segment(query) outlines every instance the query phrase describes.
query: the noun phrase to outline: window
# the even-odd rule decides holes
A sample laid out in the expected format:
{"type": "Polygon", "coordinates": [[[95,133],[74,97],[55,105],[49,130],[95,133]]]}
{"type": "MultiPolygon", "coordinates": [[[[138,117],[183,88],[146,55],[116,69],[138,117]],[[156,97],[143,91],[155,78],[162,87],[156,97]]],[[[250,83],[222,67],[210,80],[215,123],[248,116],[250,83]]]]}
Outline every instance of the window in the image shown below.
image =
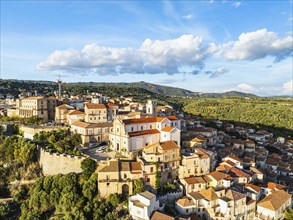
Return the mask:
{"type": "Polygon", "coordinates": [[[186,213],[188,213],[188,211],[190,210],[186,209],[186,213]]]}
{"type": "Polygon", "coordinates": [[[117,128],[117,132],[119,132],[119,128],[117,128]]]}
{"type": "Polygon", "coordinates": [[[131,129],[132,133],[134,129],[133,128],[132,126],[131,129]]]}
{"type": "Polygon", "coordinates": [[[150,125],[150,129],[152,129],[152,125],[150,125]]]}
{"type": "Polygon", "coordinates": [[[128,178],[127,177],[127,174],[124,174],[124,179],[128,178]]]}
{"type": "Polygon", "coordinates": [[[41,113],[42,114],[44,114],[42,110],[41,113]]]}
{"type": "Polygon", "coordinates": [[[165,161],[169,160],[168,159],[168,155],[165,155],[165,161]]]}
{"type": "Polygon", "coordinates": [[[173,160],[175,158],[175,154],[173,152],[172,156],[173,160]]]}
{"type": "Polygon", "coordinates": [[[143,130],[143,126],[141,126],[141,130],[143,130]]]}
{"type": "Polygon", "coordinates": [[[151,167],[150,170],[151,173],[153,173],[153,167],[151,167]]]}

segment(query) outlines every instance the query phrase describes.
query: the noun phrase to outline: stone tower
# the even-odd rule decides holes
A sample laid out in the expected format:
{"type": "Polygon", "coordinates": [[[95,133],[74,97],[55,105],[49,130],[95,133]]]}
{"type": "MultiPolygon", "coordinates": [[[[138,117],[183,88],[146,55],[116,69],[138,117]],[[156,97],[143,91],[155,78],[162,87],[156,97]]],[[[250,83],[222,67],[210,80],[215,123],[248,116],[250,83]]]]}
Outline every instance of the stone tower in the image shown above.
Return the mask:
{"type": "Polygon", "coordinates": [[[147,100],[146,107],[146,114],[149,115],[156,116],[156,112],[157,104],[155,100],[147,100]]]}

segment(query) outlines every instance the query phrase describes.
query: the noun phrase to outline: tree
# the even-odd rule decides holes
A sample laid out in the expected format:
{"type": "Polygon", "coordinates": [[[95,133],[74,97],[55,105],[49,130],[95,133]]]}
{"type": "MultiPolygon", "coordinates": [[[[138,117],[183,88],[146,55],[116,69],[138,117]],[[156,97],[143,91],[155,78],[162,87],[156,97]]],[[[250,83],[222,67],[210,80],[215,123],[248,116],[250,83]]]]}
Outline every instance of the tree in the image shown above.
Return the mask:
{"type": "Polygon", "coordinates": [[[160,190],[161,186],[161,181],[159,171],[159,165],[160,164],[156,163],[156,169],[155,178],[156,178],[155,182],[155,186],[157,190],[160,190]]]}
{"type": "Polygon", "coordinates": [[[287,210],[286,211],[284,215],[285,220],[293,220],[293,209],[291,208],[290,208],[287,210]]]}
{"type": "Polygon", "coordinates": [[[92,201],[95,195],[96,195],[97,189],[97,178],[95,174],[91,174],[93,175],[89,178],[89,180],[85,182],[82,188],[82,191],[83,195],[91,201],[92,201]]]}
{"type": "Polygon", "coordinates": [[[10,206],[9,208],[8,204],[0,203],[0,219],[4,219],[9,216],[9,215],[11,211],[10,206]]]}
{"type": "Polygon", "coordinates": [[[139,179],[135,179],[134,182],[134,194],[136,194],[144,191],[145,184],[143,179],[141,178],[139,179]]]}
{"type": "Polygon", "coordinates": [[[116,207],[119,203],[120,199],[118,194],[116,193],[114,194],[110,194],[109,198],[108,196],[106,200],[106,201],[112,205],[114,207],[116,207]]]}
{"type": "Polygon", "coordinates": [[[94,161],[94,160],[90,158],[88,158],[84,159],[81,163],[81,168],[83,171],[83,172],[87,177],[87,178],[89,177],[95,172],[96,168],[96,161],[94,161]]]}

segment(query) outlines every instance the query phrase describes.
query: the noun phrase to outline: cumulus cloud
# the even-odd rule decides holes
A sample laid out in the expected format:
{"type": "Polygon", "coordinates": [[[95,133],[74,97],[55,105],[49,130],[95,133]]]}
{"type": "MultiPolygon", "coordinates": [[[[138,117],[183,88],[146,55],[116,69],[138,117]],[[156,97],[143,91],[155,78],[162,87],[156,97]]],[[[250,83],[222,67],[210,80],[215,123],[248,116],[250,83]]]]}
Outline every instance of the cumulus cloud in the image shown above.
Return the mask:
{"type": "Polygon", "coordinates": [[[285,94],[293,94],[293,80],[291,80],[289,81],[284,83],[283,86],[283,90],[285,94]]]}
{"type": "Polygon", "coordinates": [[[191,67],[191,72],[201,67],[202,64],[206,58],[216,50],[216,45],[212,43],[204,46],[202,42],[202,38],[192,35],[183,35],[176,39],[162,41],[156,40],[146,39],[138,49],[130,48],[117,48],[105,47],[94,44],[87,45],[80,51],[74,50],[56,51],[49,56],[45,61],[40,63],[37,67],[37,70],[49,71],[60,70],[65,70],[81,72],[96,72],[100,74],[109,74],[132,73],[140,74],[147,73],[153,74],[162,73],[172,74],[177,73],[182,73],[181,66],[187,66],[191,67]]]}
{"type": "Polygon", "coordinates": [[[188,20],[192,19],[193,17],[193,15],[191,14],[186,15],[182,16],[183,19],[188,20]]]}
{"type": "Polygon", "coordinates": [[[271,56],[275,57],[275,61],[277,62],[291,55],[292,55],[293,36],[287,36],[281,39],[276,32],[270,32],[265,29],[261,29],[254,32],[243,33],[239,36],[238,41],[226,43],[220,46],[220,50],[222,54],[224,54],[225,58],[229,60],[253,60],[262,58],[267,56],[271,56]]]}
{"type": "Polygon", "coordinates": [[[212,56],[216,58],[224,58],[231,61],[238,60],[251,60],[260,59],[269,56],[273,56],[277,62],[293,54],[292,49],[293,39],[292,34],[282,38],[275,32],[270,32],[265,29],[261,29],[254,32],[242,33],[239,37],[237,41],[232,41],[222,44],[210,43],[204,42],[202,38],[194,35],[183,35],[179,38],[166,40],[155,40],[145,39],[139,48],[126,47],[122,48],[106,47],[95,44],[90,44],[86,45],[80,50],[69,49],[67,50],[57,50],[47,57],[47,59],[37,65],[36,69],[40,71],[65,71],[69,73],[77,73],[81,74],[96,73],[102,75],[106,75],[110,74],[114,75],[126,73],[135,74],[158,74],[162,73],[173,74],[180,73],[201,74],[208,74],[212,78],[217,77],[229,71],[223,67],[215,70],[205,70],[205,63],[208,58],[212,56]]]}
{"type": "Polygon", "coordinates": [[[231,88],[225,91],[237,91],[241,92],[250,93],[258,92],[259,90],[251,85],[244,83],[240,83],[242,84],[239,84],[235,87],[231,88]]]}
{"type": "Polygon", "coordinates": [[[235,2],[234,1],[233,6],[236,8],[240,7],[242,3],[240,2],[235,2]]]}

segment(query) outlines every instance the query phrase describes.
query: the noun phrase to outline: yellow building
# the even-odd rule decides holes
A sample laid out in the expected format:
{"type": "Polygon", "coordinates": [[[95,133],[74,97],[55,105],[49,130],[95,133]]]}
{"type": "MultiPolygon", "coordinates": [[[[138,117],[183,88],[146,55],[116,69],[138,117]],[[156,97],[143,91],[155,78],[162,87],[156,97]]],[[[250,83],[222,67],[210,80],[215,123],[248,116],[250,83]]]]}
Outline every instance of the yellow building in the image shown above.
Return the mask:
{"type": "Polygon", "coordinates": [[[143,177],[143,174],[141,166],[139,162],[134,162],[122,161],[115,159],[111,159],[113,160],[108,160],[103,163],[100,163],[97,169],[98,175],[98,193],[100,197],[107,197],[113,193],[117,193],[127,195],[133,194],[133,180],[138,179],[143,177]]]}
{"type": "Polygon", "coordinates": [[[57,107],[57,99],[54,97],[48,97],[50,98],[36,96],[35,97],[31,97],[19,99],[16,100],[16,116],[18,116],[24,118],[37,117],[41,119],[45,122],[49,121],[54,120],[55,110],[56,105],[57,107]]]}
{"type": "Polygon", "coordinates": [[[62,104],[64,105],[57,106],[55,109],[55,122],[59,124],[67,124],[67,115],[70,111],[74,110],[74,107],[70,106],[66,104],[62,104]]]}
{"type": "Polygon", "coordinates": [[[200,148],[195,148],[193,153],[186,153],[182,154],[182,158],[181,163],[179,167],[179,179],[194,176],[200,176],[208,174],[211,170],[211,166],[213,161],[213,152],[200,148]]]}
{"type": "Polygon", "coordinates": [[[85,106],[85,122],[94,123],[100,123],[107,122],[107,109],[105,105],[103,104],[86,103],[85,106]]]}
{"type": "Polygon", "coordinates": [[[180,147],[173,141],[164,141],[166,142],[161,142],[145,146],[142,151],[142,155],[138,157],[138,161],[140,161],[142,165],[142,168],[144,172],[144,177],[146,184],[151,186],[155,189],[156,176],[157,168],[159,173],[162,185],[174,180],[177,178],[180,161],[180,147]]]}

